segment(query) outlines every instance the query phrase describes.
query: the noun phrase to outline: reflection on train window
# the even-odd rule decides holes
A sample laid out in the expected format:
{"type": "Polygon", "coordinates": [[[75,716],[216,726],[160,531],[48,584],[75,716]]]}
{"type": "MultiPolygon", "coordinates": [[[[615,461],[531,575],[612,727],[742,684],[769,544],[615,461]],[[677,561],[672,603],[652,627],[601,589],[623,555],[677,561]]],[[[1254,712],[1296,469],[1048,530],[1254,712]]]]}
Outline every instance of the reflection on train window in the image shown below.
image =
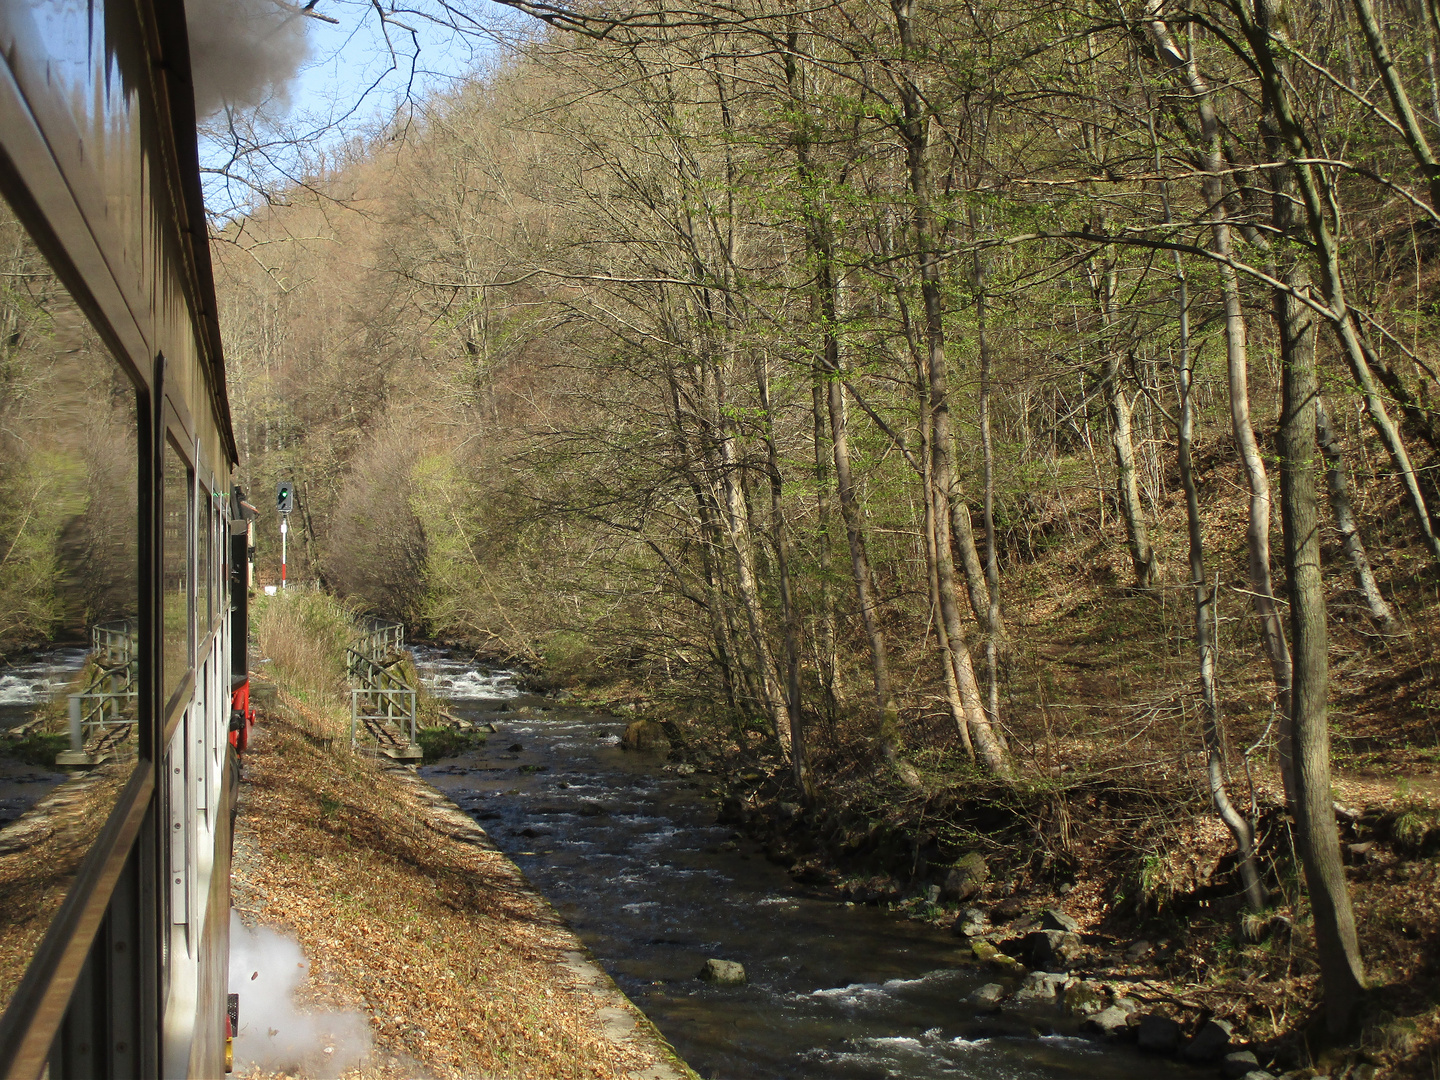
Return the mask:
{"type": "Polygon", "coordinates": [[[211,531],[213,539],[213,550],[215,554],[215,564],[212,568],[212,578],[215,598],[212,613],[212,620],[227,608],[227,587],[228,547],[221,514],[221,496],[217,495],[212,498],[212,516],[211,531]]]}
{"type": "Polygon", "coordinates": [[[190,532],[193,516],[191,509],[193,475],[173,444],[167,440],[165,446],[163,487],[162,536],[163,667],[164,689],[163,700],[168,704],[191,665],[192,650],[190,532]]]}
{"type": "Polygon", "coordinates": [[[5,1008],[89,846],[101,829],[135,761],[140,694],[138,640],[138,427],[135,387],[104,346],[9,209],[0,202],[0,1009],[5,1008]]]}
{"type": "Polygon", "coordinates": [[[202,643],[211,626],[213,615],[213,605],[210,575],[210,536],[207,491],[203,484],[199,489],[195,507],[195,536],[196,544],[197,620],[199,624],[199,637],[202,643]]]}

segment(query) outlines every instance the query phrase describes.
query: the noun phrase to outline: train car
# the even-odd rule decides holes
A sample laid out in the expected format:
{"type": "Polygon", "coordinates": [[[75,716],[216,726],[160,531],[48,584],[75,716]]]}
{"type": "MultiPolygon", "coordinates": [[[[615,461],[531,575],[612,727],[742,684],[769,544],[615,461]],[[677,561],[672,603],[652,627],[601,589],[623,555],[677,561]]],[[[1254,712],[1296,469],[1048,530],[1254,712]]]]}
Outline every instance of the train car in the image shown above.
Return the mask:
{"type": "Polygon", "coordinates": [[[66,692],[33,708],[24,740],[9,731],[5,746],[58,744],[60,763],[9,780],[50,786],[0,833],[0,1077],[221,1077],[226,1070],[229,887],[236,753],[248,730],[243,626],[244,574],[230,572],[244,543],[244,514],[231,484],[237,457],[230,421],[197,158],[193,93],[182,0],[8,0],[0,5],[0,547],[0,655],[11,656],[40,642],[67,642],[79,668],[66,692]],[[232,610],[238,603],[241,632],[232,639],[232,610]]]}

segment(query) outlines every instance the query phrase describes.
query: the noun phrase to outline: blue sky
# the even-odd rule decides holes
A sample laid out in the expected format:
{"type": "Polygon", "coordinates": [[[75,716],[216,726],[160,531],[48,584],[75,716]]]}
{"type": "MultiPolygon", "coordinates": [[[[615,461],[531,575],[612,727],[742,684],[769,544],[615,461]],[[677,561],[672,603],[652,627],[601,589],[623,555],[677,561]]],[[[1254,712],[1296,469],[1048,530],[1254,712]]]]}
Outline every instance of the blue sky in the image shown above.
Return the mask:
{"type": "MultiPolygon", "coordinates": [[[[338,25],[306,19],[312,57],[290,90],[293,111],[320,115],[347,111],[366,94],[370,95],[359,110],[371,117],[389,113],[409,87],[420,98],[449,86],[481,65],[495,51],[493,39],[481,33],[462,33],[429,17],[423,8],[395,13],[383,24],[372,5],[364,0],[318,0],[314,11],[338,19],[338,25]]],[[[504,20],[506,9],[484,3],[472,5],[478,19],[504,20]]]]}
{"type": "MultiPolygon", "coordinates": [[[[271,141],[267,153],[252,153],[241,163],[229,163],[230,172],[246,179],[205,176],[206,199],[213,215],[227,217],[259,197],[251,183],[273,187],[284,171],[304,172],[303,163],[384,123],[408,97],[415,101],[445,90],[479,70],[502,50],[495,33],[523,26],[508,9],[484,0],[449,5],[450,19],[467,19],[461,29],[440,19],[448,10],[433,0],[413,1],[407,11],[387,4],[383,21],[371,0],[316,0],[313,11],[337,21],[303,18],[310,56],[293,80],[260,111],[262,137],[271,141]]],[[[200,146],[202,167],[225,168],[230,156],[225,140],[207,136],[203,122],[200,146]]]]}

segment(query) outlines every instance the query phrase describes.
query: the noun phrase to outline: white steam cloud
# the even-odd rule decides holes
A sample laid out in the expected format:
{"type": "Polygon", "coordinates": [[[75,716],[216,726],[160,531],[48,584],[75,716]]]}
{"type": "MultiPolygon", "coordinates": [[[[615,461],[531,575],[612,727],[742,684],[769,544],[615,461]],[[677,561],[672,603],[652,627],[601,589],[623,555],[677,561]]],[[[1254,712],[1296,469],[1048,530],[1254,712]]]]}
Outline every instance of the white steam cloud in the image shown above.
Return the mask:
{"type": "Polygon", "coordinates": [[[287,1070],[317,1077],[334,1077],[357,1064],[370,1052],[372,1042],[366,1017],[355,1012],[299,1013],[292,997],[310,969],[297,942],[262,926],[251,931],[232,912],[230,943],[230,992],[239,994],[240,1026],[233,1046],[236,1071],[254,1064],[267,1071],[287,1070]]]}
{"type": "Polygon", "coordinates": [[[274,97],[285,101],[288,87],[309,54],[305,18],[299,8],[283,0],[185,0],[198,119],[204,119],[226,106],[255,107],[274,97]]]}

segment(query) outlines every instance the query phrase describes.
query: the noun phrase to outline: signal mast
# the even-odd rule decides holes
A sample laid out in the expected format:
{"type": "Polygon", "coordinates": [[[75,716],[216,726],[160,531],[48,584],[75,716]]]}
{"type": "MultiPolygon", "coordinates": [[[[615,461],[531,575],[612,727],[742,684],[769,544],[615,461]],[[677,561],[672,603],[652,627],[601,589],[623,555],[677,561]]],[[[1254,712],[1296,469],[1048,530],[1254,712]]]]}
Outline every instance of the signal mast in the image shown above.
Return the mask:
{"type": "Polygon", "coordinates": [[[276,495],[277,509],[281,516],[280,530],[282,541],[281,590],[286,589],[287,573],[287,549],[288,517],[295,507],[295,501],[293,485],[290,481],[280,481],[277,485],[276,495]]]}

